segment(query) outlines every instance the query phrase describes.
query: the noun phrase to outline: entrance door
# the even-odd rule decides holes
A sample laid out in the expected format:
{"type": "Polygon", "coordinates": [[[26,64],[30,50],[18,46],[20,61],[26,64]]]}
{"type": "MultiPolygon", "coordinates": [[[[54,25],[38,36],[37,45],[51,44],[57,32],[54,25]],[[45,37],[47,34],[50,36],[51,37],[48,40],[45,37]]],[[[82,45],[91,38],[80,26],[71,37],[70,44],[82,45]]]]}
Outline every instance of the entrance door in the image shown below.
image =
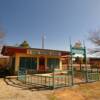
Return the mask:
{"type": "Polygon", "coordinates": [[[40,57],[39,60],[39,72],[44,72],[45,70],[45,58],[44,57],[40,57]]]}

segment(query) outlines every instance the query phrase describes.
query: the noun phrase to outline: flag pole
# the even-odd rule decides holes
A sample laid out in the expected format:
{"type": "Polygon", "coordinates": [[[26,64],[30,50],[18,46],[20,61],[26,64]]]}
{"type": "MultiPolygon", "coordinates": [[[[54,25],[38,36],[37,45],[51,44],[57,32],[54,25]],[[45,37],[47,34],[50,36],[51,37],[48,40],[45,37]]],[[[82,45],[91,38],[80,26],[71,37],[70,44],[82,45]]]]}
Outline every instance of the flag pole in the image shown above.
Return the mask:
{"type": "Polygon", "coordinates": [[[42,40],[42,49],[44,49],[44,31],[42,34],[42,38],[41,36],[42,40]]]}

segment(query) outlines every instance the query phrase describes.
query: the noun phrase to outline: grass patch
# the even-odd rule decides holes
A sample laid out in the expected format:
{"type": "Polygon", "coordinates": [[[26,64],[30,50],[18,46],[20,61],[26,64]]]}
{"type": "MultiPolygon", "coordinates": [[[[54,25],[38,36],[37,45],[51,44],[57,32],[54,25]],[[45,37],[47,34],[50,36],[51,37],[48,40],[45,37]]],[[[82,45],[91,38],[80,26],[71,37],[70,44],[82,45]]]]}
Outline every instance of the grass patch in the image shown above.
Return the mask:
{"type": "Polygon", "coordinates": [[[48,96],[49,100],[57,100],[56,96],[53,94],[51,94],[48,96]]]}

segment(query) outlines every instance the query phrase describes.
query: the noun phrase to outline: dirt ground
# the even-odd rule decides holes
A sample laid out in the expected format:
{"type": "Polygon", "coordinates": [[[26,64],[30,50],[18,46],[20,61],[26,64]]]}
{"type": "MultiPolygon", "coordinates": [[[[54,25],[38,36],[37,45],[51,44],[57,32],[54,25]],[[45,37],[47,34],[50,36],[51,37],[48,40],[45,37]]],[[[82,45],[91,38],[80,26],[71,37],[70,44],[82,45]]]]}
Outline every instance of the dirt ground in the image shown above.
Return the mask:
{"type": "Polygon", "coordinates": [[[45,89],[41,87],[35,87],[31,85],[26,85],[20,82],[15,79],[5,79],[1,78],[0,81],[0,100],[100,100],[100,82],[98,82],[83,84],[77,85],[70,87],[63,88],[52,90],[45,89]]]}
{"type": "Polygon", "coordinates": [[[73,87],[68,88],[64,88],[56,90],[55,90],[51,96],[51,98],[54,98],[51,100],[100,100],[100,82],[95,82],[91,83],[83,84],[73,86],[73,87]]]}
{"type": "Polygon", "coordinates": [[[4,78],[0,79],[0,100],[48,100],[47,96],[48,94],[49,92],[50,94],[50,90],[44,90],[41,88],[37,88],[33,86],[29,85],[26,85],[20,82],[15,79],[2,79],[4,78]]]}

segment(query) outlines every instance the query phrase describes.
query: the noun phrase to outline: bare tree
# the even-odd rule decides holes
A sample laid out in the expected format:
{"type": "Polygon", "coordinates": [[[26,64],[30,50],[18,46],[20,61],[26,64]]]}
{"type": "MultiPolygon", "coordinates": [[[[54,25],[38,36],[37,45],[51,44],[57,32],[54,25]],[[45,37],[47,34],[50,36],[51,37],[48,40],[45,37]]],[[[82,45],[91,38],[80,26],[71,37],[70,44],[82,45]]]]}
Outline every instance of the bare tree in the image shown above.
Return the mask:
{"type": "Polygon", "coordinates": [[[90,35],[89,40],[97,46],[100,46],[100,30],[90,33],[90,35]]]}
{"type": "Polygon", "coordinates": [[[2,23],[0,23],[0,44],[2,44],[2,42],[5,36],[5,31],[4,27],[2,23]]]}
{"type": "Polygon", "coordinates": [[[100,30],[96,30],[98,31],[90,32],[89,35],[89,39],[95,46],[95,48],[94,49],[90,49],[90,51],[89,49],[90,53],[95,53],[100,52],[100,30]]]}
{"type": "Polygon", "coordinates": [[[0,52],[1,54],[1,50],[4,42],[5,32],[3,27],[4,26],[0,24],[0,52]]]}
{"type": "Polygon", "coordinates": [[[3,24],[0,20],[0,39],[3,39],[5,36],[5,29],[3,24]]]}
{"type": "Polygon", "coordinates": [[[5,37],[5,33],[1,31],[0,34],[0,39],[3,39],[5,37]]]}

